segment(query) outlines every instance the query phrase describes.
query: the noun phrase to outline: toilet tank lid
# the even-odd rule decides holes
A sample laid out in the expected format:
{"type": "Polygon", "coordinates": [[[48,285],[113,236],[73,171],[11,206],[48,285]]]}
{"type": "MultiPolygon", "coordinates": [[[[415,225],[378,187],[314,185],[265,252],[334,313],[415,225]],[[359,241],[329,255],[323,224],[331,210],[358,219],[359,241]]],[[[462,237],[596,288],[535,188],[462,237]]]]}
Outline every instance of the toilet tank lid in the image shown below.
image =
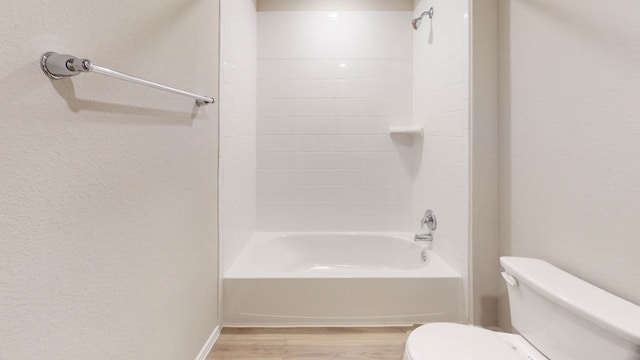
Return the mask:
{"type": "Polygon", "coordinates": [[[513,276],[520,282],[524,283],[559,305],[579,316],[598,325],[607,330],[635,344],[640,345],[640,306],[633,304],[572,275],[544,261],[538,259],[518,257],[501,257],[500,261],[507,273],[513,276]]]}

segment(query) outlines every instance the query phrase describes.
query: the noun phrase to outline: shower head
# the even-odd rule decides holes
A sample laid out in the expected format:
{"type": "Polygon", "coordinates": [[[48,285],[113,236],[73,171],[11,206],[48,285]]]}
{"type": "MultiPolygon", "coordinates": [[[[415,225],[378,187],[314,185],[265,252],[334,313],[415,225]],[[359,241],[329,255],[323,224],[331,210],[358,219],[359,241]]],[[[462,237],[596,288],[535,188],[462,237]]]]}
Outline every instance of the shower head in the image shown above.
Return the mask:
{"type": "Polygon", "coordinates": [[[415,30],[417,30],[419,27],[421,20],[421,18],[416,18],[412,20],[412,25],[415,30]]]}
{"type": "Polygon", "coordinates": [[[428,11],[424,11],[419,17],[412,20],[412,25],[415,30],[419,30],[418,29],[420,26],[423,18],[428,15],[429,19],[432,19],[434,14],[434,10],[432,6],[428,11]]]}

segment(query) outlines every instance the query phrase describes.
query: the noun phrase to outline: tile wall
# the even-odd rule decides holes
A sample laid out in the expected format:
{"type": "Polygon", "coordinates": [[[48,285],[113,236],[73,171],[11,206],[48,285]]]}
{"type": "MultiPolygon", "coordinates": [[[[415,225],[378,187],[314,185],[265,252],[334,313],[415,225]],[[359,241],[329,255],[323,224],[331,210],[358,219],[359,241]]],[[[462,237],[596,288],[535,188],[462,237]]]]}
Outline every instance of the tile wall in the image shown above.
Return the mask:
{"type": "MultiPolygon", "coordinates": [[[[418,2],[414,13],[416,17],[433,5],[435,13],[433,20],[425,19],[418,31],[414,32],[413,120],[416,125],[424,126],[425,134],[419,170],[414,185],[413,219],[419,219],[427,208],[434,209],[438,219],[438,227],[434,234],[434,247],[463,277],[465,298],[468,294],[469,175],[469,36],[468,0],[423,0],[418,2]]],[[[417,221],[413,227],[419,230],[417,221]]]]}
{"type": "Polygon", "coordinates": [[[405,139],[392,139],[388,133],[389,125],[410,125],[412,108],[412,30],[410,26],[411,11],[358,11],[328,12],[316,11],[294,12],[258,12],[258,108],[257,131],[257,230],[262,231],[402,231],[410,228],[412,179],[414,156],[405,139]]]}
{"type": "Polygon", "coordinates": [[[257,12],[253,0],[221,0],[221,45],[220,104],[220,177],[219,182],[220,192],[220,235],[223,269],[228,269],[237,256],[249,241],[255,230],[256,206],[256,113],[257,44],[256,40],[257,12]]]}

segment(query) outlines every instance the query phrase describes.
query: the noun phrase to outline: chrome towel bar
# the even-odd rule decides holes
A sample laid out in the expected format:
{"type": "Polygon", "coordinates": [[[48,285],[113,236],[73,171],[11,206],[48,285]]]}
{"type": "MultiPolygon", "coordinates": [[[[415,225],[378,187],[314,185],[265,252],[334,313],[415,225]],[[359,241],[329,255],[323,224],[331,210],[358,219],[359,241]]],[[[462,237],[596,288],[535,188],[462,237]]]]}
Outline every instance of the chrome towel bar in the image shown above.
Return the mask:
{"type": "Polygon", "coordinates": [[[95,65],[89,59],[81,59],[71,55],[60,54],[53,52],[47,52],[42,57],[40,62],[42,70],[49,78],[57,80],[66,77],[74,76],[84,72],[93,72],[122,80],[184,96],[190,97],[195,99],[198,106],[210,104],[216,102],[213,98],[203,96],[156,83],[106,68],[95,65]]]}

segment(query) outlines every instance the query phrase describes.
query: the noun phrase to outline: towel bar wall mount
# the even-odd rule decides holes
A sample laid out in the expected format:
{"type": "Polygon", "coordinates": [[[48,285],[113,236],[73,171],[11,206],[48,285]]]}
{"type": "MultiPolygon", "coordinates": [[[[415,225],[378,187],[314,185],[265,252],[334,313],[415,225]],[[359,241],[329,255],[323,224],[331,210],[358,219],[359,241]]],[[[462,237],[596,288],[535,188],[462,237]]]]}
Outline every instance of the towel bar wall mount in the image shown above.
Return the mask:
{"type": "Polygon", "coordinates": [[[47,52],[42,56],[40,64],[43,71],[50,79],[58,80],[67,77],[75,76],[82,73],[93,72],[107,76],[149,87],[196,99],[196,105],[201,106],[211,104],[215,102],[213,98],[203,96],[163,85],[129,75],[106,68],[95,65],[91,60],[85,59],[81,59],[71,55],[60,54],[53,52],[47,52]]]}

